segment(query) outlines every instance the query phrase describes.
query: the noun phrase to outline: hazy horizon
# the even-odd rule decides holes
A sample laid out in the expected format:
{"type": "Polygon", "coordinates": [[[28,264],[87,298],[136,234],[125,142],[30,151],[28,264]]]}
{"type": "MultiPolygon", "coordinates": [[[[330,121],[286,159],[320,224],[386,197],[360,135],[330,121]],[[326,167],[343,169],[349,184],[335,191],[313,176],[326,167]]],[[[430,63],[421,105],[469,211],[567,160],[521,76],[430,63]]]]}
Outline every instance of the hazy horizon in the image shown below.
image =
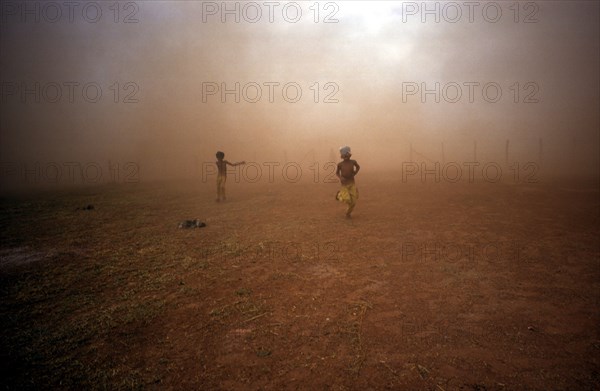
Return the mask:
{"type": "Polygon", "coordinates": [[[262,3],[227,3],[233,13],[224,12],[221,2],[152,2],[119,3],[118,12],[107,3],[83,2],[71,12],[63,3],[27,2],[4,2],[1,16],[0,61],[2,92],[0,137],[3,187],[22,184],[16,172],[56,164],[65,174],[70,164],[101,166],[106,179],[109,161],[114,165],[137,164],[140,181],[198,176],[198,164],[213,161],[216,150],[225,151],[227,159],[260,162],[305,162],[308,157],[325,164],[341,145],[350,145],[361,166],[374,171],[397,166],[410,160],[421,162],[471,161],[504,163],[506,140],[510,140],[510,162],[538,162],[547,172],[598,178],[599,154],[599,3],[591,2],[478,3],[472,10],[463,3],[431,2],[425,11],[419,2],[320,2],[317,16],[311,2],[278,2],[269,21],[269,7],[262,3]],[[239,82],[239,93],[221,96],[222,87],[233,90],[239,82]],[[422,87],[434,91],[439,82],[438,93],[421,94],[422,87]]]}

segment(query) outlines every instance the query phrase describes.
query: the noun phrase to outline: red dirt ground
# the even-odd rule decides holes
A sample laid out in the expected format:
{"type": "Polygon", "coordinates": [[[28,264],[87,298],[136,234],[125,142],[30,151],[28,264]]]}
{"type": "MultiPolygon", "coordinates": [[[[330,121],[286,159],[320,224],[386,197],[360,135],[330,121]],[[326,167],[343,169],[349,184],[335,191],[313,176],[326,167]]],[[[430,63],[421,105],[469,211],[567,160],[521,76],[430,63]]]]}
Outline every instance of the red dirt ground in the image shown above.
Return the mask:
{"type": "Polygon", "coordinates": [[[212,183],[174,183],[107,186],[2,199],[1,316],[5,388],[61,388],[255,390],[382,390],[600,390],[600,234],[600,195],[597,183],[509,184],[479,183],[402,183],[398,177],[380,178],[362,174],[357,183],[361,195],[352,220],[344,219],[344,206],[334,200],[337,184],[227,184],[228,202],[216,204],[212,183]],[[207,223],[204,229],[177,230],[177,222],[195,217],[207,223]],[[93,211],[74,210],[89,203],[96,207],[93,211]]]}

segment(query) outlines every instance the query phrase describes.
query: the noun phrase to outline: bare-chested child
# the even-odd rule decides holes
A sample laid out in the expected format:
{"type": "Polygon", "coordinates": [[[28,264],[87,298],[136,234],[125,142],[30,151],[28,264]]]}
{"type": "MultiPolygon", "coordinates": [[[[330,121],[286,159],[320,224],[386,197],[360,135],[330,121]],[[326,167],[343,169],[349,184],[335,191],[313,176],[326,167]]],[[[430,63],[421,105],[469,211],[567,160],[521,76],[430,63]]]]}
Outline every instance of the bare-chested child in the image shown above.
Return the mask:
{"type": "Polygon", "coordinates": [[[336,200],[346,203],[348,206],[346,212],[346,217],[351,219],[351,214],[356,204],[358,197],[358,190],[357,190],[354,178],[361,168],[355,160],[351,160],[351,151],[350,147],[346,146],[340,149],[341,158],[344,160],[337,165],[336,174],[340,180],[342,187],[336,195],[336,200]]]}
{"type": "Polygon", "coordinates": [[[225,190],[225,186],[227,175],[227,165],[234,166],[245,164],[245,161],[235,163],[231,163],[224,159],[224,152],[218,151],[216,154],[217,160],[216,164],[218,169],[217,182],[217,197],[216,201],[220,202],[221,200],[226,201],[225,190]]]}

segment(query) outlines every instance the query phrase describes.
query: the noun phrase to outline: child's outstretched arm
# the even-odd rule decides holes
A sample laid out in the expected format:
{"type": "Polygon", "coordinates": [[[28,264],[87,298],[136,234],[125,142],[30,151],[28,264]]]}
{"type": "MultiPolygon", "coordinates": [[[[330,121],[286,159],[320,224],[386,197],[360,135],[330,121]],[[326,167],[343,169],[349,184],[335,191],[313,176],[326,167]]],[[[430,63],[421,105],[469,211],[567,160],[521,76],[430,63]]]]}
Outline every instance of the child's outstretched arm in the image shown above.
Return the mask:
{"type": "Polygon", "coordinates": [[[226,161],[227,164],[233,166],[243,165],[247,163],[244,161],[233,163],[229,163],[231,162],[226,161]]]}

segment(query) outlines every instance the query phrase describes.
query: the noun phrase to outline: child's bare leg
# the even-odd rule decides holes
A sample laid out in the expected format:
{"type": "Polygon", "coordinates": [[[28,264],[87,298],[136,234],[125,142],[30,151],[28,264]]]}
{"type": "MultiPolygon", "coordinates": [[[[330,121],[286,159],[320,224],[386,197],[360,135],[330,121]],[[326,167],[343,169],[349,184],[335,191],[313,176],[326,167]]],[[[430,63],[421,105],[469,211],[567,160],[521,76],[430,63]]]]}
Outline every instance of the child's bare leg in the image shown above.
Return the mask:
{"type": "Polygon", "coordinates": [[[348,204],[348,206],[346,212],[346,217],[349,218],[351,217],[351,214],[356,204],[356,203],[352,198],[351,200],[348,204]]]}
{"type": "Polygon", "coordinates": [[[223,178],[219,177],[217,180],[217,200],[215,201],[219,202],[221,200],[225,200],[225,178],[223,178]]]}

